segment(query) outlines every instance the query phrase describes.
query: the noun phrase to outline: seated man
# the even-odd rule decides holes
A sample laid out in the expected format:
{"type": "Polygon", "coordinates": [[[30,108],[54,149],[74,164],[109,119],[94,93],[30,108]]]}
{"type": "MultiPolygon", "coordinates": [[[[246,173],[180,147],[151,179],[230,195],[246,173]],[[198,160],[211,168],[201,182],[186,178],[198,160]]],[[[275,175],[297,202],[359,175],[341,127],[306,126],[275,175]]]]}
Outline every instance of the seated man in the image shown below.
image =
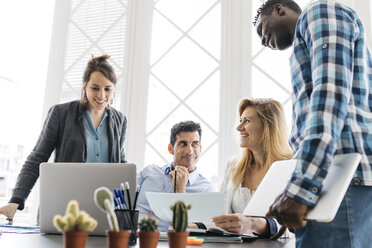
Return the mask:
{"type": "MultiPolygon", "coordinates": [[[[202,148],[200,143],[202,131],[200,125],[191,121],[186,121],[175,124],[171,130],[170,144],[168,146],[169,153],[173,155],[173,161],[169,164],[165,165],[161,167],[156,165],[150,165],[144,168],[137,176],[137,184],[141,186],[137,205],[141,216],[147,215],[149,214],[154,215],[146,198],[145,192],[164,192],[169,193],[174,192],[174,169],[177,168],[176,181],[176,193],[186,193],[212,192],[216,190],[207,179],[201,175],[196,167],[197,161],[202,148]]],[[[168,229],[169,223],[159,220],[158,231],[165,231],[168,229]]]]}

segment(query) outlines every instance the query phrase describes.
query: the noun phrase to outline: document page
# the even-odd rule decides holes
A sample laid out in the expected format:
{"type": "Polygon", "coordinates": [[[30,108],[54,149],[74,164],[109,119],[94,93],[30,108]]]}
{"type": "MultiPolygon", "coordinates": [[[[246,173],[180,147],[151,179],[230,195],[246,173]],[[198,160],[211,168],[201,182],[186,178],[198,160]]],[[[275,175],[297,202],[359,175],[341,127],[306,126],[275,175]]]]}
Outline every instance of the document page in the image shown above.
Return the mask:
{"type": "Polygon", "coordinates": [[[191,204],[191,208],[188,212],[188,218],[189,222],[211,222],[213,217],[225,214],[224,199],[224,194],[219,192],[203,193],[166,193],[150,192],[146,192],[146,196],[150,206],[152,210],[159,219],[166,221],[172,221],[172,212],[170,208],[176,201],[181,200],[187,205],[191,204]]]}

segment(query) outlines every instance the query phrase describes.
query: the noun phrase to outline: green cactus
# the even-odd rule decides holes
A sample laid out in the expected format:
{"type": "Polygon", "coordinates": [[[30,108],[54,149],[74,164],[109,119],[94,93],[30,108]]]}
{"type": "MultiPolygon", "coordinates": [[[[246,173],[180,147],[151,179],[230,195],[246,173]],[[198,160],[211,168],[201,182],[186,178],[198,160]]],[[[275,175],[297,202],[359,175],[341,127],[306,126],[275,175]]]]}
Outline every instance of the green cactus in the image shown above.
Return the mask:
{"type": "Polygon", "coordinates": [[[156,219],[150,216],[145,216],[147,217],[142,218],[139,224],[140,231],[147,232],[154,232],[156,231],[158,226],[157,223],[156,219]]]}
{"type": "Polygon", "coordinates": [[[114,231],[118,232],[119,228],[117,218],[114,211],[114,204],[112,195],[109,189],[105,187],[100,187],[95,190],[94,195],[94,200],[97,207],[107,214],[108,221],[111,229],[114,231]]]}
{"type": "Polygon", "coordinates": [[[172,207],[171,205],[171,209],[173,212],[173,222],[172,220],[173,229],[177,232],[183,232],[186,230],[188,223],[188,219],[187,212],[191,207],[191,205],[186,206],[184,202],[180,201],[177,201],[172,207]]]}
{"type": "Polygon", "coordinates": [[[78,202],[75,200],[71,200],[68,204],[66,209],[65,216],[58,215],[54,216],[53,221],[54,226],[60,231],[62,232],[75,231],[89,231],[89,232],[94,230],[98,224],[97,221],[84,211],[80,211],[79,208],[78,202]]]}

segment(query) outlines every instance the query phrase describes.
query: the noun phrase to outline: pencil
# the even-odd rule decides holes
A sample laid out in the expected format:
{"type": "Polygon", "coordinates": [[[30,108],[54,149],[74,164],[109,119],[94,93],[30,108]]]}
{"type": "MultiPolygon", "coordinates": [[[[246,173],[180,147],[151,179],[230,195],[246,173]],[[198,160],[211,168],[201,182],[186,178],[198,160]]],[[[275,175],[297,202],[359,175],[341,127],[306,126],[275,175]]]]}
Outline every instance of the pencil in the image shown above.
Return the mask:
{"type": "Polygon", "coordinates": [[[135,210],[136,209],[137,201],[140,189],[140,185],[137,185],[136,187],[135,200],[134,198],[133,210],[135,210]]]}
{"type": "Polygon", "coordinates": [[[177,167],[175,167],[175,168],[174,172],[175,170],[174,177],[174,193],[176,193],[176,187],[177,173],[177,167]]]}
{"type": "Polygon", "coordinates": [[[125,188],[127,193],[127,197],[129,210],[132,210],[132,208],[130,194],[129,190],[130,188],[129,182],[125,182],[125,188]]]}

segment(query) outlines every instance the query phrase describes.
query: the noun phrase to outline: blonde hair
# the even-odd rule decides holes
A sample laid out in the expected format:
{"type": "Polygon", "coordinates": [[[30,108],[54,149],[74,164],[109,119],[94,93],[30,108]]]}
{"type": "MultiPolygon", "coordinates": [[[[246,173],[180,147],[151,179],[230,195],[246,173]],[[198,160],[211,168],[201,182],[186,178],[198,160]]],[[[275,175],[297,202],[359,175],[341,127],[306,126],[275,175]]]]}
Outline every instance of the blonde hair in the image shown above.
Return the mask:
{"type": "MultiPolygon", "coordinates": [[[[239,107],[239,115],[240,117],[247,107],[252,107],[256,112],[263,125],[263,135],[261,141],[265,159],[263,167],[267,171],[274,161],[290,159],[293,155],[288,142],[288,132],[285,120],[284,113],[282,106],[278,101],[268,98],[256,98],[258,99],[249,98],[241,100],[239,107]]],[[[252,168],[251,164],[254,160],[252,151],[247,148],[243,148],[240,157],[235,158],[235,166],[232,175],[232,182],[236,188],[244,180],[244,175],[249,174],[252,168]]]]}

